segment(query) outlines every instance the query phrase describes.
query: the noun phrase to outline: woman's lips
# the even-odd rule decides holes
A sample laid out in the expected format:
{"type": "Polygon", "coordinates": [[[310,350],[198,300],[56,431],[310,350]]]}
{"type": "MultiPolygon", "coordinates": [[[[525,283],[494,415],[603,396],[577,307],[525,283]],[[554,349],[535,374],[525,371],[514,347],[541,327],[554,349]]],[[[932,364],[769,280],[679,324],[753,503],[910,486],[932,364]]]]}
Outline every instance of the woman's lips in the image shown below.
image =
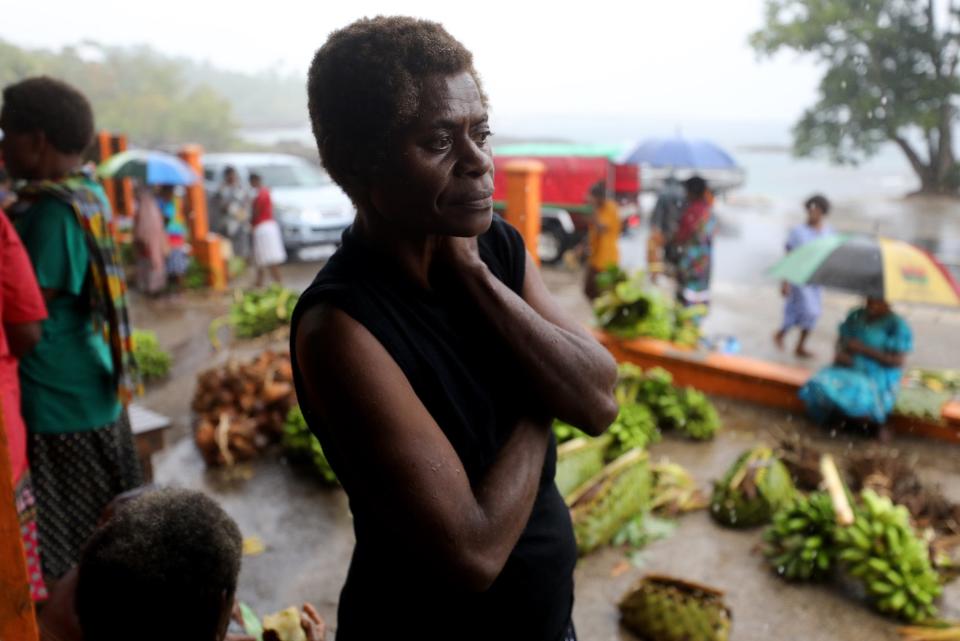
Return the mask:
{"type": "Polygon", "coordinates": [[[492,192],[484,192],[473,195],[469,197],[452,202],[451,205],[457,208],[472,209],[486,209],[492,207],[493,203],[492,192]]]}

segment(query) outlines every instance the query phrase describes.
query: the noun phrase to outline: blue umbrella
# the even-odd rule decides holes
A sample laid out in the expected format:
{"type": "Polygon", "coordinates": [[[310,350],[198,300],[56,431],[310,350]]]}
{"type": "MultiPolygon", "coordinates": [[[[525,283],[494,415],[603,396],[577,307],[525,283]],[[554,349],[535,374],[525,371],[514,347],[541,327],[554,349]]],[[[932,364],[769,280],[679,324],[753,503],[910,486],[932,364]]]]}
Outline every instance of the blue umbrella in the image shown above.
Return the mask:
{"type": "Polygon", "coordinates": [[[682,138],[652,139],[641,144],[628,154],[622,162],[639,165],[647,165],[658,168],[693,169],[737,169],[736,163],[728,153],[714,143],[703,140],[689,140],[682,138]]]}
{"type": "Polygon", "coordinates": [[[146,150],[131,150],[112,156],[101,164],[97,170],[98,176],[106,178],[118,178],[131,177],[150,185],[192,185],[199,179],[192,168],[178,157],[163,152],[146,150]]]}

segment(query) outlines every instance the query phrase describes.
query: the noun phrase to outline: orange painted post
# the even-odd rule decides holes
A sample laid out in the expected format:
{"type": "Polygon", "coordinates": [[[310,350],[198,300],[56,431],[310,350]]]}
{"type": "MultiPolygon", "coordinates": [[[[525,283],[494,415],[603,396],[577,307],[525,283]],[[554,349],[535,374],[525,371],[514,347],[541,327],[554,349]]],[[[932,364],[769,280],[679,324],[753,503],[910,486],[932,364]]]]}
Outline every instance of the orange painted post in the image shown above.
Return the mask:
{"type": "MultiPolygon", "coordinates": [[[[121,179],[121,185],[120,183],[122,198],[121,197],[122,205],[120,213],[126,217],[132,217],[134,214],[134,193],[133,178],[126,177],[121,179]]],[[[127,136],[120,134],[114,137],[116,154],[126,151],[128,148],[127,136]]]]}
{"type": "Polygon", "coordinates": [[[19,518],[15,507],[11,465],[6,434],[6,430],[0,407],[0,640],[13,640],[36,641],[38,634],[33,603],[31,599],[26,565],[20,532],[19,518]]]}
{"type": "Polygon", "coordinates": [[[538,265],[539,264],[538,243],[541,227],[541,198],[542,176],[545,168],[542,163],[532,160],[516,160],[506,164],[504,168],[507,174],[507,187],[505,219],[519,230],[525,241],[526,248],[538,265]]]}
{"type": "Polygon", "coordinates": [[[180,151],[178,155],[185,162],[196,172],[198,178],[197,182],[187,188],[187,196],[188,208],[191,213],[189,221],[191,236],[194,241],[206,239],[209,230],[205,197],[202,179],[203,173],[201,158],[204,150],[198,145],[186,145],[180,151]]]}
{"type": "MultiPolygon", "coordinates": [[[[113,155],[112,135],[107,131],[102,131],[98,133],[98,142],[99,162],[101,163],[105,161],[113,155]]],[[[101,181],[103,188],[113,212],[117,212],[116,186],[115,181],[111,178],[103,178],[101,181]]]]}
{"type": "Polygon", "coordinates": [[[219,235],[209,232],[206,201],[204,190],[202,160],[203,148],[198,145],[185,145],[178,155],[196,172],[198,179],[195,184],[187,187],[187,205],[189,213],[189,222],[193,252],[198,262],[206,268],[209,275],[209,285],[216,290],[226,289],[227,279],[226,265],[222,255],[219,235]]]}

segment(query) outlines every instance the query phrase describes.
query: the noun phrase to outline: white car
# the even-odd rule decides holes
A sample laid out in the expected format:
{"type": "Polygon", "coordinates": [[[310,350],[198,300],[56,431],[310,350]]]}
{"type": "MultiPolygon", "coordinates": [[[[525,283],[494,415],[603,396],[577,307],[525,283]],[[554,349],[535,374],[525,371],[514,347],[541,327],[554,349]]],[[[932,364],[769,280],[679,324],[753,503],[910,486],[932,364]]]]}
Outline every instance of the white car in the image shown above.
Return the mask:
{"type": "MultiPolygon", "coordinates": [[[[274,217],[279,224],[288,253],[295,256],[303,249],[340,243],[343,231],[354,221],[355,208],[347,196],[320,167],[294,155],[265,153],[211,153],[203,156],[204,178],[207,195],[211,198],[222,183],[224,170],[229,166],[235,168],[242,185],[248,186],[250,173],[259,174],[271,193],[274,217]]],[[[211,210],[210,215],[215,218],[216,212],[211,210]]],[[[212,227],[218,222],[211,218],[212,227]]]]}

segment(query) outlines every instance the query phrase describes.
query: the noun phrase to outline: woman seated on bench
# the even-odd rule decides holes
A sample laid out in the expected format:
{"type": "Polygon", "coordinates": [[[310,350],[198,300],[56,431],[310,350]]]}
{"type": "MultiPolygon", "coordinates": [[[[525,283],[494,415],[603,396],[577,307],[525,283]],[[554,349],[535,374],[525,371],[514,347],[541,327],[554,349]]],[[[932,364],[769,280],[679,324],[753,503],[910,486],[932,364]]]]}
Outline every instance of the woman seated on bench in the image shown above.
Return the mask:
{"type": "Polygon", "coordinates": [[[800,390],[800,397],[806,405],[808,414],[819,423],[837,422],[881,426],[879,434],[883,438],[888,435],[882,428],[894,406],[900,385],[905,357],[912,350],[913,342],[912,332],[906,322],[894,312],[886,301],[880,298],[867,298],[866,304],[851,311],[840,327],[836,358],[834,364],[821,370],[800,390]]]}

